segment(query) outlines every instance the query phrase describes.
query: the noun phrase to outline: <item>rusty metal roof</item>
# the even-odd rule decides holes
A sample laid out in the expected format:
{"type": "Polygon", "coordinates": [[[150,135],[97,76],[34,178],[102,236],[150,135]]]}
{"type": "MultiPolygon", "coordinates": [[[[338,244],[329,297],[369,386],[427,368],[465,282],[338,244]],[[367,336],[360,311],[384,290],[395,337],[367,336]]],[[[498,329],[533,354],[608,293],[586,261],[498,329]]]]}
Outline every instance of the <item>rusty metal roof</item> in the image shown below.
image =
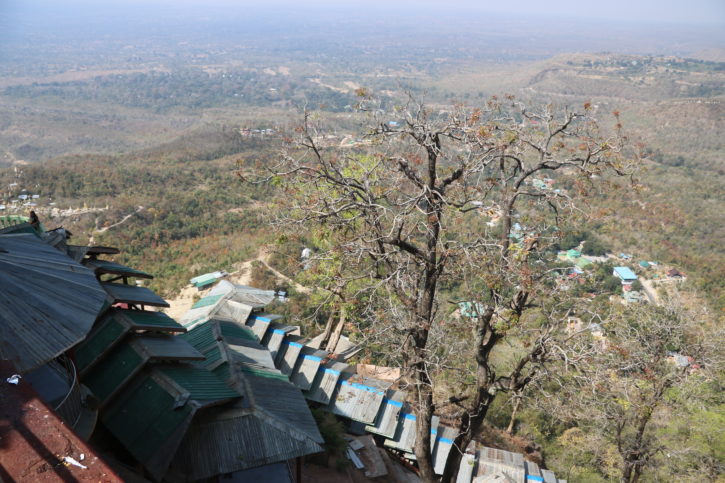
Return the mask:
{"type": "Polygon", "coordinates": [[[7,383],[6,379],[18,372],[9,361],[0,361],[0,418],[3,422],[2,447],[0,454],[0,479],[7,481],[58,482],[79,481],[114,483],[123,481],[114,471],[51,410],[46,406],[26,380],[22,377],[17,385],[7,383]],[[66,463],[65,457],[72,458],[86,468],[66,463]]]}
{"type": "Polygon", "coordinates": [[[92,272],[32,234],[0,235],[0,339],[0,358],[11,360],[20,373],[33,369],[58,356],[82,340],[90,330],[99,313],[104,309],[107,297],[92,272]]]}

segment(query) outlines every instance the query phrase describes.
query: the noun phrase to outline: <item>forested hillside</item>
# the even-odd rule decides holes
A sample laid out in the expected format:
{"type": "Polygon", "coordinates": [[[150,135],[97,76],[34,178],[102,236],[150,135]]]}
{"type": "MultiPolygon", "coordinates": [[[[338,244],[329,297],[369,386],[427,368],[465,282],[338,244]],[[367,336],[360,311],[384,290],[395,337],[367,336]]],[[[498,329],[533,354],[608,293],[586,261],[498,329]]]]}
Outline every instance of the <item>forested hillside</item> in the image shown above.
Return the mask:
{"type": "MultiPolygon", "coordinates": [[[[302,134],[333,161],[360,161],[346,172],[352,178],[383,157],[380,138],[404,126],[411,98],[422,102],[432,118],[458,122],[460,112],[471,113],[471,126],[492,106],[520,103],[528,107],[499,125],[513,133],[502,141],[513,147],[523,134],[545,132],[542,120],[525,116],[539,107],[582,112],[602,122],[596,136],[622,134],[627,163],[636,161],[636,172],[559,169],[525,180],[533,198],[505,228],[500,207],[494,204],[459,218],[460,230],[482,231],[495,240],[507,228],[517,263],[530,256],[546,296],[530,308],[513,297],[504,312],[511,320],[493,327],[506,335],[506,347],[493,352],[492,364],[507,367],[532,347],[531,334],[520,327],[545,327],[544,305],[555,305],[567,331],[590,331],[579,353],[603,398],[586,399],[581,380],[557,366],[551,378],[535,376],[531,385],[495,395],[479,439],[489,445],[524,453],[575,481],[613,481],[621,477],[624,459],[605,413],[616,410],[622,421],[655,416],[647,437],[679,452],[657,451],[644,481],[722,481],[724,434],[713,430],[723,425],[722,374],[708,372],[716,363],[679,372],[650,365],[652,357],[629,329],[645,325],[672,338],[652,349],[657,357],[694,356],[716,345],[725,316],[725,87],[725,65],[720,52],[691,29],[674,34],[653,27],[622,29],[616,42],[606,24],[580,25],[552,33],[535,19],[502,18],[487,24],[463,17],[452,25],[444,14],[425,25],[360,12],[359,18],[340,18],[334,7],[303,23],[299,12],[271,7],[240,16],[199,21],[176,11],[156,33],[108,26],[102,18],[87,32],[60,35],[47,25],[17,24],[18,32],[34,32],[35,43],[0,44],[0,215],[37,213],[46,228],[65,227],[73,233],[71,243],[121,247],[116,260],[156,275],[145,284],[167,298],[175,297],[194,276],[217,270],[236,271],[246,262],[253,283],[261,288],[290,287],[290,301],[275,307],[311,336],[338,319],[351,339],[366,345],[359,361],[382,365],[403,363],[384,338],[372,337],[371,313],[383,320],[394,318],[366,300],[345,299],[345,289],[324,290],[337,257],[314,264],[299,257],[306,246],[321,253],[335,243],[329,227],[301,223],[290,233],[270,224],[282,215],[299,186],[285,186],[280,176],[252,183],[253,177],[283,159],[302,159],[295,141],[302,134]],[[547,220],[536,200],[575,198],[565,224],[547,220]],[[621,264],[636,271],[633,299],[612,270],[621,264]],[[650,410],[622,403],[633,380],[642,400],[656,396],[650,410]],[[271,266],[310,291],[303,295],[255,260],[263,253],[271,266]],[[637,358],[645,376],[629,380],[619,361],[637,358]],[[608,338],[619,357],[592,356],[608,338]],[[304,111],[326,130],[303,129],[304,111]],[[661,391],[647,392],[663,379],[669,382],[661,391]],[[602,400],[616,403],[612,407],[596,406],[602,400]],[[547,229],[528,232],[535,223],[547,229]],[[528,39],[507,32],[525,31],[528,39]],[[661,324],[679,320],[675,328],[661,324]]],[[[435,374],[437,413],[455,420],[458,408],[472,393],[475,355],[466,349],[479,291],[506,298],[533,279],[524,269],[519,280],[505,290],[490,279],[446,281],[439,316],[444,320],[432,337],[450,337],[433,355],[443,361],[435,374]],[[457,402],[448,394],[456,384],[464,388],[457,402]]],[[[422,157],[385,152],[405,169],[421,169],[422,157]]],[[[331,193],[310,182],[310,205],[331,193]]],[[[506,183],[484,176],[487,193],[496,193],[506,183]]],[[[556,147],[584,151],[594,138],[580,135],[581,144],[556,147]]],[[[497,139],[493,121],[476,134],[497,139]]],[[[421,200],[412,209],[428,209],[421,200]]]]}

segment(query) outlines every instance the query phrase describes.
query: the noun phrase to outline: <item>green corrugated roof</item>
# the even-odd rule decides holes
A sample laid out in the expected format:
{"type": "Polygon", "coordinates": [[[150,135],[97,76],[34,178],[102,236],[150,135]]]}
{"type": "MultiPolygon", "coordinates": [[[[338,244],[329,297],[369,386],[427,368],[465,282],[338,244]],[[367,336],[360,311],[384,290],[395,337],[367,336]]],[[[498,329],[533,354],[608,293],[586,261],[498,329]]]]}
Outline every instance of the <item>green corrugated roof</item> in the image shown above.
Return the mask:
{"type": "Polygon", "coordinates": [[[217,295],[204,297],[203,297],[192,306],[191,309],[194,309],[208,306],[216,304],[224,295],[224,294],[217,295]]]}
{"type": "Polygon", "coordinates": [[[144,360],[128,343],[121,343],[112,349],[111,352],[92,368],[88,374],[84,376],[83,382],[93,393],[97,397],[104,402],[132,373],[143,365],[144,360]]]}
{"type": "Polygon", "coordinates": [[[233,322],[229,321],[218,321],[218,326],[219,324],[221,334],[226,337],[233,337],[246,340],[257,341],[257,338],[251,330],[233,322]]]}
{"type": "Polygon", "coordinates": [[[576,260],[575,265],[579,267],[580,268],[584,268],[589,266],[592,265],[592,262],[586,258],[582,257],[581,257],[576,260]]]}
{"type": "Polygon", "coordinates": [[[132,310],[122,310],[122,313],[130,319],[135,324],[144,327],[153,327],[175,329],[178,331],[182,331],[183,327],[173,319],[167,315],[161,312],[156,312],[132,310]]]}
{"type": "Polygon", "coordinates": [[[127,328],[112,317],[107,317],[96,330],[91,333],[87,338],[76,347],[75,352],[75,359],[78,370],[82,371],[108,349],[111,345],[122,337],[127,332],[127,328]]]}
{"type": "Polygon", "coordinates": [[[198,350],[204,349],[215,343],[215,338],[212,325],[207,323],[196,326],[196,327],[184,334],[179,336],[193,346],[198,350]]]}
{"type": "Polygon", "coordinates": [[[214,273],[208,273],[191,279],[192,284],[198,287],[207,285],[212,283],[216,281],[220,278],[214,273]]]}
{"type": "Polygon", "coordinates": [[[206,367],[211,366],[222,359],[222,354],[220,349],[218,345],[215,345],[208,349],[203,353],[206,359],[200,363],[206,367]]]}
{"type": "Polygon", "coordinates": [[[251,374],[256,376],[280,380],[287,382],[289,382],[289,378],[285,375],[281,373],[277,372],[273,372],[266,370],[258,368],[253,367],[245,364],[241,364],[237,367],[243,372],[251,374]]]}
{"type": "Polygon", "coordinates": [[[176,366],[167,366],[157,369],[163,374],[190,393],[190,398],[200,401],[219,400],[237,398],[241,396],[238,392],[231,388],[227,384],[214,374],[206,369],[193,366],[174,365],[176,366]]]}
{"type": "Polygon", "coordinates": [[[101,418],[105,425],[124,446],[141,462],[146,462],[158,451],[184,421],[192,410],[188,404],[175,409],[175,397],[168,393],[162,386],[147,375],[131,391],[125,392],[108,410],[101,412],[101,418]]]}

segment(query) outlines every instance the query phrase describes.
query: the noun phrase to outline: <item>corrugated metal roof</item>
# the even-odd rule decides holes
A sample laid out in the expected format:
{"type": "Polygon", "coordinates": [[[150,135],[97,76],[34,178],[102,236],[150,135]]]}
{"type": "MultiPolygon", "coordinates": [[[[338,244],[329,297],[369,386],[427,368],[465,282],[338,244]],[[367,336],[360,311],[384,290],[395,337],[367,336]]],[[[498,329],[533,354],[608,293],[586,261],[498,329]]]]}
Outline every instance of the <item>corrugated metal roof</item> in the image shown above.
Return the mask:
{"type": "Polygon", "coordinates": [[[196,410],[192,405],[180,403],[181,393],[171,386],[160,381],[148,372],[140,377],[106,408],[101,412],[100,417],[106,427],[124,446],[158,481],[163,477],[185,433],[191,422],[196,410]]]}
{"type": "MultiPolygon", "coordinates": [[[[228,378],[227,382],[232,382],[239,385],[238,390],[248,396],[248,402],[254,410],[263,411],[278,420],[278,424],[288,425],[305,434],[318,443],[319,432],[301,391],[289,382],[287,377],[275,368],[268,351],[256,339],[234,337],[239,332],[229,326],[237,322],[221,319],[212,319],[194,328],[188,333],[180,336],[203,352],[204,347],[212,347],[205,354],[208,358],[203,364],[228,378]],[[209,365],[210,356],[218,352],[230,355],[231,360],[221,359],[209,365]],[[226,326],[231,337],[222,335],[221,326],[226,326]]],[[[247,331],[243,326],[238,328],[247,331]]]]}
{"type": "Polygon", "coordinates": [[[623,280],[637,280],[637,275],[628,267],[614,267],[614,273],[618,276],[623,280]]]}
{"type": "Polygon", "coordinates": [[[493,448],[483,448],[479,451],[478,470],[475,476],[483,476],[501,473],[507,476],[517,483],[523,483],[526,475],[523,456],[520,454],[493,448]]]}
{"type": "Polygon", "coordinates": [[[133,285],[128,285],[112,283],[101,283],[102,288],[105,290],[115,303],[123,303],[145,305],[161,307],[169,307],[169,304],[163,299],[147,288],[133,285]]]}
{"type": "Polygon", "coordinates": [[[0,472],[5,482],[24,481],[61,482],[59,481],[119,483],[123,482],[95,451],[79,438],[60,416],[49,408],[38,395],[27,378],[22,378],[17,385],[5,384],[5,380],[18,372],[10,362],[0,360],[0,381],[4,381],[0,394],[0,414],[2,414],[2,441],[0,453],[0,472]],[[66,456],[80,460],[84,454],[84,468],[70,465],[65,467],[59,460],[66,456]]]}
{"type": "Polygon", "coordinates": [[[253,314],[248,317],[246,324],[251,329],[260,341],[264,338],[265,334],[270,326],[271,323],[282,318],[282,317],[278,315],[268,314],[253,314]]]}
{"type": "Polygon", "coordinates": [[[307,347],[303,348],[289,379],[301,390],[307,390],[311,388],[314,379],[320,366],[325,358],[329,355],[327,352],[307,347]]]}
{"type": "Polygon", "coordinates": [[[108,403],[112,396],[122,389],[130,380],[145,364],[146,358],[140,354],[130,345],[126,343],[119,343],[112,349],[82,377],[82,381],[103,404],[108,403]]]}
{"type": "Polygon", "coordinates": [[[539,483],[544,481],[543,475],[541,473],[540,469],[536,463],[528,461],[525,461],[526,479],[527,483],[531,482],[532,483],[539,483]]]}
{"type": "Polygon", "coordinates": [[[166,365],[158,367],[154,369],[170,379],[188,392],[191,399],[201,402],[206,401],[218,401],[234,399],[243,396],[239,392],[230,387],[229,385],[214,374],[206,369],[188,365],[177,364],[179,365],[166,365]]]}
{"type": "Polygon", "coordinates": [[[94,271],[95,275],[110,274],[132,277],[137,278],[154,279],[153,275],[147,273],[140,270],[129,267],[110,261],[95,259],[88,259],[82,264],[94,271]]]}
{"type": "Polygon", "coordinates": [[[0,235],[0,341],[0,358],[11,360],[21,373],[31,370],[58,356],[82,340],[90,330],[95,320],[104,307],[107,298],[92,272],[31,234],[0,235]]]}
{"type": "Polygon", "coordinates": [[[101,254],[112,255],[119,254],[120,250],[116,247],[100,246],[91,246],[87,248],[87,255],[94,257],[101,254]]]}
{"type": "Polygon", "coordinates": [[[133,310],[115,308],[110,310],[115,316],[125,318],[130,322],[132,328],[136,330],[147,330],[167,332],[184,332],[187,330],[173,319],[164,313],[160,312],[133,310]]]}
{"type": "Polygon", "coordinates": [[[403,391],[388,390],[381,406],[381,408],[373,424],[366,426],[366,431],[381,435],[387,438],[393,438],[398,424],[398,418],[405,402],[406,395],[403,391]]]}
{"type": "Polygon", "coordinates": [[[129,339],[129,343],[133,345],[137,352],[144,354],[151,360],[180,360],[204,360],[204,356],[186,341],[178,337],[163,335],[137,335],[129,339]]]}
{"type": "Polygon", "coordinates": [[[213,324],[208,324],[204,323],[196,326],[185,334],[180,335],[179,337],[187,341],[198,350],[202,351],[216,344],[216,337],[213,324]]]}
{"type": "Polygon", "coordinates": [[[74,350],[76,366],[80,373],[84,373],[107,351],[115,344],[119,342],[128,331],[129,327],[114,317],[112,313],[107,313],[96,325],[86,339],[79,344],[74,350]]]}
{"type": "Polygon", "coordinates": [[[252,341],[257,341],[257,339],[252,331],[246,327],[238,324],[233,321],[225,320],[219,320],[218,323],[220,331],[222,336],[242,339],[252,341]]]}
{"type": "Polygon", "coordinates": [[[262,345],[266,347],[269,350],[272,357],[274,359],[284,339],[287,334],[294,335],[299,335],[299,327],[297,326],[282,324],[283,323],[272,322],[270,325],[261,341],[262,345]]]}
{"type": "Polygon", "coordinates": [[[334,361],[330,361],[323,366],[319,368],[315,377],[309,390],[304,393],[307,399],[324,404],[328,404],[332,398],[336,388],[341,373],[349,367],[347,364],[334,361]]]}
{"type": "Polygon", "coordinates": [[[279,368],[281,372],[287,375],[291,374],[301,351],[304,346],[305,338],[298,336],[290,335],[284,339],[275,359],[275,365],[279,368]]]}
{"type": "Polygon", "coordinates": [[[213,295],[211,296],[207,296],[202,298],[192,305],[191,309],[201,308],[214,305],[225,295],[213,295]]]}
{"type": "Polygon", "coordinates": [[[333,413],[345,417],[368,424],[373,423],[381,406],[386,390],[393,384],[369,378],[360,377],[350,373],[342,373],[337,388],[329,407],[333,413]]]}
{"type": "Polygon", "coordinates": [[[458,475],[455,483],[471,483],[472,478],[476,463],[476,455],[466,453],[461,460],[459,467],[458,475]]]}
{"type": "Polygon", "coordinates": [[[433,458],[434,472],[439,475],[442,475],[445,468],[445,464],[452,447],[454,438],[458,435],[458,432],[452,428],[445,426],[439,426],[438,431],[436,436],[435,449],[433,453],[433,458]]]}
{"type": "Polygon", "coordinates": [[[246,408],[210,412],[205,415],[200,414],[189,430],[172,464],[172,468],[190,480],[202,479],[217,475],[287,460],[323,451],[320,445],[307,437],[258,412],[250,413],[246,408]]]}
{"type": "Polygon", "coordinates": [[[250,399],[256,410],[260,411],[273,418],[278,422],[305,435],[312,441],[321,444],[323,440],[320,434],[315,421],[301,392],[283,377],[279,372],[254,370],[254,372],[248,367],[244,367],[242,374],[250,399]]]}
{"type": "MultiPolygon", "coordinates": [[[[413,452],[416,439],[416,417],[414,414],[401,412],[399,416],[398,425],[394,437],[390,439],[385,439],[384,446],[400,450],[409,453],[413,452]]],[[[434,415],[431,421],[431,450],[435,452],[435,437],[439,423],[439,417],[434,415]]]]}
{"type": "Polygon", "coordinates": [[[558,483],[558,479],[556,478],[555,473],[549,470],[543,469],[542,468],[541,473],[545,483],[558,483]]]}

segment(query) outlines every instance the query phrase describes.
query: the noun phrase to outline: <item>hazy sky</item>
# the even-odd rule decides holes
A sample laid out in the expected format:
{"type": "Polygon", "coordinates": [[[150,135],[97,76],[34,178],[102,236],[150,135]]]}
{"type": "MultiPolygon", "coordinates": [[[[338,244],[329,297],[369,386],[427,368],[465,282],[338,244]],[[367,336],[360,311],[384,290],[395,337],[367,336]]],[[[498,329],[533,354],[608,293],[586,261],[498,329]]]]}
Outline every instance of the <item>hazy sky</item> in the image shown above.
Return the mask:
{"type": "Polygon", "coordinates": [[[200,9],[217,7],[221,5],[237,10],[252,6],[259,8],[268,5],[285,5],[302,12],[317,6],[323,6],[335,10],[347,10],[352,14],[363,11],[376,11],[402,14],[406,10],[417,13],[422,10],[448,12],[459,10],[475,10],[526,16],[545,16],[578,18],[590,20],[615,20],[633,22],[694,24],[701,23],[725,25],[725,0],[491,0],[290,0],[266,0],[262,2],[245,0],[54,0],[0,0],[0,13],[20,10],[26,13],[34,5],[45,4],[55,9],[61,9],[65,6],[72,10],[77,6],[83,5],[90,9],[102,9],[122,6],[127,8],[144,10],[160,4],[176,10],[190,6],[200,9]]]}

